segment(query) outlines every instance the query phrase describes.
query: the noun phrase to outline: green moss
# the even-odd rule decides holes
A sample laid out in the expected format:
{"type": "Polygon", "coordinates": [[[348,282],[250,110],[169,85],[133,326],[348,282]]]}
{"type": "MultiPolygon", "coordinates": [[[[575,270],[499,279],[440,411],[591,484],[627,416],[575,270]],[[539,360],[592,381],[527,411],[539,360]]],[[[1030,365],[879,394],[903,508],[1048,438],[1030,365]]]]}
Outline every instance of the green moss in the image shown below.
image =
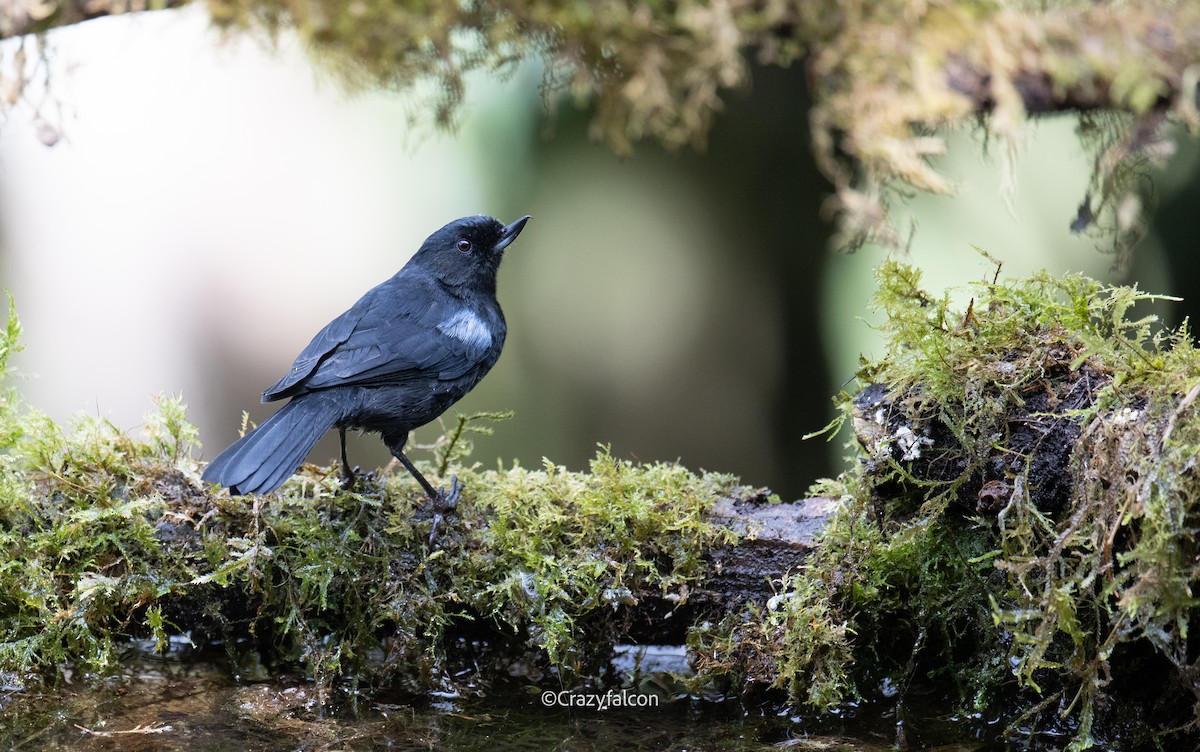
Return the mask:
{"type": "Polygon", "coordinates": [[[615,459],[603,448],[586,474],[572,473],[547,461],[540,472],[517,467],[475,475],[472,485],[481,491],[472,501],[479,517],[490,521],[464,544],[488,553],[487,557],[460,556],[451,567],[458,591],[472,594],[464,599],[475,612],[509,626],[528,628],[532,640],[559,667],[582,672],[589,664],[584,648],[607,661],[613,638],[579,644],[579,622],[596,610],[610,611],[636,603],[640,597],[670,595],[686,601],[687,586],[700,581],[705,573],[704,553],[715,545],[732,541],[732,534],[706,522],[706,512],[715,498],[732,490],[733,480],[724,475],[697,476],[675,464],[638,465],[615,459]]]}
{"type": "Polygon", "coordinates": [[[919,272],[896,262],[881,265],[876,304],[885,311],[886,358],[863,364],[861,385],[885,385],[885,397],[872,404],[843,394],[839,403],[858,428],[860,458],[850,471],[812,490],[844,502],[802,571],[783,582],[779,610],[758,620],[760,660],[773,653],[776,678],[797,700],[823,707],[857,695],[877,699],[881,682],[900,689],[898,711],[910,683],[943,688],[964,712],[1006,719],[1026,732],[1038,724],[1073,736],[1073,748],[1084,749],[1100,738],[1139,745],[1194,717],[1195,672],[1187,641],[1197,615],[1193,585],[1200,577],[1196,540],[1200,420],[1194,403],[1200,391],[1200,360],[1185,327],[1173,332],[1134,314],[1157,298],[1132,288],[1106,286],[1082,277],[1037,276],[1024,281],[979,283],[965,312],[921,290],[919,272]],[[1148,671],[1159,677],[1151,686],[1124,678],[1148,671]],[[1055,470],[1038,463],[1049,453],[1063,463],[1055,470]]]}
{"type": "Polygon", "coordinates": [[[406,478],[388,478],[384,488],[362,495],[340,493],[332,483],[301,475],[286,486],[281,497],[239,512],[261,515],[261,522],[245,525],[259,534],[217,562],[212,577],[263,594],[258,616],[274,615],[269,626],[283,655],[299,658],[324,685],[346,676],[375,681],[400,673],[422,686],[441,679],[447,625],[470,619],[508,636],[521,635],[550,668],[568,675],[594,671],[600,655],[606,662],[617,633],[597,632],[588,615],[634,602],[639,597],[685,586],[704,575],[699,553],[725,535],[704,521],[703,512],[730,483],[723,476],[698,477],[675,465],[637,465],[615,460],[602,450],[588,473],[572,473],[549,464],[543,471],[456,469],[468,490],[458,508],[459,521],[443,523],[435,550],[427,545],[432,517],[420,490],[406,478]],[[368,655],[383,647],[387,652],[381,661],[368,655]]]}

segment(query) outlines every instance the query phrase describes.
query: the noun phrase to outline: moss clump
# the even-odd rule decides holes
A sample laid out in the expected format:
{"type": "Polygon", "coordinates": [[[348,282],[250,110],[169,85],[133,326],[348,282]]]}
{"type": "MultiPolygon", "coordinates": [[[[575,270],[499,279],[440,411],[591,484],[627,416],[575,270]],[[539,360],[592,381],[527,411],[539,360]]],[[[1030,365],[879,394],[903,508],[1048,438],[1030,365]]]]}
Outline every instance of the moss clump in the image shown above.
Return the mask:
{"type": "MultiPolygon", "coordinates": [[[[591,672],[609,661],[615,634],[603,635],[589,628],[587,641],[578,639],[589,616],[636,604],[641,597],[666,597],[685,602],[689,586],[701,582],[706,572],[705,553],[718,544],[733,542],[735,535],[706,521],[707,512],[716,498],[733,490],[733,478],[720,475],[697,476],[676,464],[636,465],[615,459],[602,449],[586,474],[572,473],[547,461],[540,472],[518,468],[475,475],[472,485],[480,491],[473,499],[477,515],[489,523],[463,542],[467,550],[487,553],[455,557],[450,569],[456,588],[472,611],[511,628],[527,628],[532,642],[546,652],[552,665],[575,674],[591,672]]],[[[590,625],[612,630],[608,619],[590,625]]]]}
{"type": "Polygon", "coordinates": [[[936,687],[967,713],[1008,720],[1012,732],[1028,735],[1046,728],[1069,735],[1076,750],[1104,741],[1122,746],[1165,742],[1171,729],[1194,739],[1200,689],[1189,635],[1198,613],[1192,586],[1200,577],[1196,540],[1200,483],[1195,467],[1200,451],[1200,360],[1186,328],[1170,332],[1130,313],[1155,296],[1078,277],[983,283],[964,312],[922,291],[917,271],[892,261],[881,266],[876,304],[886,312],[887,356],[861,369],[862,393],[840,397],[844,418],[855,420],[861,457],[840,479],[818,483],[813,493],[842,498],[843,510],[829,523],[818,550],[800,573],[786,580],[775,610],[742,621],[760,632],[761,661],[774,650],[775,681],[800,701],[827,708],[852,697],[895,696],[901,714],[911,686],[936,687]],[[1128,680],[1152,670],[1154,683],[1128,680]]]}
{"type": "MultiPolygon", "coordinates": [[[[0,407],[0,673],[6,686],[21,686],[69,674],[99,675],[113,672],[130,638],[153,638],[161,650],[173,638],[224,646],[237,675],[251,677],[299,670],[314,680],[320,695],[334,687],[363,688],[388,682],[417,692],[509,675],[508,663],[481,658],[479,644],[519,645],[525,675],[593,676],[606,666],[621,625],[611,612],[645,597],[686,599],[687,589],[705,575],[704,551],[732,537],[706,521],[706,509],[733,486],[729,476],[696,475],[674,464],[641,465],[618,460],[602,449],[585,474],[547,464],[541,470],[456,467],[470,423],[461,420],[430,470],[457,472],[467,489],[452,518],[441,521],[436,548],[428,543],[435,512],[411,478],[388,476],[354,493],[343,492],[330,472],[307,464],[278,494],[255,498],[214,494],[200,484],[192,451],[196,439],[179,399],[161,399],[142,437],[130,437],[102,419],[81,419],[67,432],[25,405],[9,389],[0,407]]],[[[12,311],[0,343],[0,369],[16,344],[19,325],[12,311]]]]}

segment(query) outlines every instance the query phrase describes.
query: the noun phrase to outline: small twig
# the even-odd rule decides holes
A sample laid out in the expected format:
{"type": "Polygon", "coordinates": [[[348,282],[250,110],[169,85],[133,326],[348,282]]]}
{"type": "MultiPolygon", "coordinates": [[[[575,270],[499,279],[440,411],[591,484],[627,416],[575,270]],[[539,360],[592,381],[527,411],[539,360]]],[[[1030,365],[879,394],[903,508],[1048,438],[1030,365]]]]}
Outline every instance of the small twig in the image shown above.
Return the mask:
{"type": "Polygon", "coordinates": [[[459,441],[468,422],[469,418],[463,415],[457,415],[457,422],[455,427],[446,437],[446,442],[438,458],[437,476],[444,476],[447,470],[454,450],[459,441]]]}
{"type": "Polygon", "coordinates": [[[78,724],[72,724],[78,729],[84,733],[102,737],[109,737],[118,735],[133,734],[152,734],[167,733],[173,731],[173,727],[169,725],[155,726],[147,726],[139,725],[127,730],[111,731],[99,731],[90,729],[78,724]]]}
{"type": "Polygon", "coordinates": [[[1177,419],[1184,411],[1190,407],[1200,393],[1200,381],[1193,386],[1182,400],[1170,417],[1165,428],[1160,446],[1160,451],[1165,450],[1167,442],[1174,428],[1177,419]]]}

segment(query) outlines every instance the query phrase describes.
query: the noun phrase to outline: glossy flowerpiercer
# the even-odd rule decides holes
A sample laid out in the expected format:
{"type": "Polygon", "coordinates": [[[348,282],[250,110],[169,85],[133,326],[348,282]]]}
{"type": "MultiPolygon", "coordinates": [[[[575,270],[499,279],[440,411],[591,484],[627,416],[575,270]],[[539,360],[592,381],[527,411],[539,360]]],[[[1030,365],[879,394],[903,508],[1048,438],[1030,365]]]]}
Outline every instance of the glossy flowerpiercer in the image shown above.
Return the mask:
{"type": "Polygon", "coordinates": [[[291,398],[281,410],[223,451],[203,472],[203,480],[228,487],[235,494],[271,493],[293,474],[321,436],[332,427],[339,430],[344,478],[351,482],[354,476],[346,457],[345,432],[351,428],[377,433],[433,500],[453,504],[460,489],[454,480],[448,493],[438,493],[402,452],[410,431],[431,421],[469,392],[496,363],[505,340],[506,324],[496,296],[497,270],[505,249],[515,240],[529,219],[527,215],[506,226],[489,216],[471,216],[453,221],[431,235],[399,273],[366,293],[359,301],[320,331],[296,359],[289,373],[263,393],[262,402],[291,398]]]}

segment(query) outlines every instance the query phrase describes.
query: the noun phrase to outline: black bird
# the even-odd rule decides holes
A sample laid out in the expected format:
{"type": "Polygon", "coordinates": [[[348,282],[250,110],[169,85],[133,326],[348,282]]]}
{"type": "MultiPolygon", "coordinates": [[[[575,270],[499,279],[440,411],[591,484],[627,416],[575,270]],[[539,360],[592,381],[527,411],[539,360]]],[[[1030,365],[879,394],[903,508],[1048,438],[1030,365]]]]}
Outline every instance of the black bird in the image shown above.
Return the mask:
{"type": "Polygon", "coordinates": [[[349,427],[379,433],[393,455],[406,467],[433,501],[454,505],[459,489],[455,479],[448,493],[438,493],[402,452],[410,431],[435,419],[474,387],[498,360],[506,335],[506,324],[496,296],[497,269],[504,252],[531,218],[527,215],[506,226],[493,218],[481,215],[461,218],[434,232],[396,275],[367,292],[358,302],[320,331],[297,358],[288,374],[262,393],[262,402],[291,398],[277,413],[226,449],[204,471],[202,480],[228,487],[235,494],[271,493],[293,474],[322,435],[334,426],[339,430],[343,476],[349,484],[355,476],[346,458],[345,433],[349,427]]]}

